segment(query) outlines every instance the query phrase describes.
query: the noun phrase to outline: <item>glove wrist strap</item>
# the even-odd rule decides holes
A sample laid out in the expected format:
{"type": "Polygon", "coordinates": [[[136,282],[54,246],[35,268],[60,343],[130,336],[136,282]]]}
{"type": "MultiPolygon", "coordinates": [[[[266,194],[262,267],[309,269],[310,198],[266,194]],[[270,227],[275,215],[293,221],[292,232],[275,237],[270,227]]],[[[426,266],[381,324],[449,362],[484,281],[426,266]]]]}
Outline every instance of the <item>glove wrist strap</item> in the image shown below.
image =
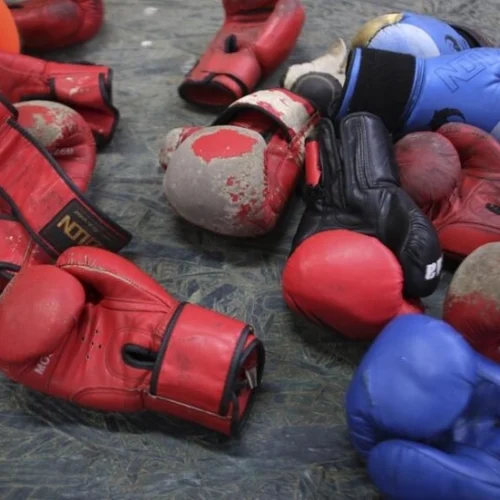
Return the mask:
{"type": "Polygon", "coordinates": [[[264,350],[261,341],[256,338],[251,327],[239,321],[211,310],[187,303],[178,306],[166,327],[151,376],[149,396],[145,405],[150,409],[167,413],[205,426],[230,435],[237,434],[246,418],[253,395],[261,380],[264,363],[264,350]]]}
{"type": "Polygon", "coordinates": [[[355,49],[352,53],[348,66],[344,95],[340,113],[341,117],[351,113],[360,112],[367,112],[372,113],[380,117],[390,132],[396,131],[402,127],[402,120],[412,93],[416,70],[416,58],[410,55],[372,49],[355,49]]]}
{"type": "MultiPolygon", "coordinates": [[[[112,70],[106,67],[84,62],[76,63],[65,63],[45,62],[38,72],[43,73],[42,84],[34,86],[27,83],[19,85],[8,98],[15,101],[46,100],[58,102],[66,105],[79,112],[91,127],[97,146],[101,147],[109,143],[115,132],[119,119],[119,112],[112,102],[112,70]]],[[[28,56],[21,56],[26,59],[26,64],[32,63],[37,60],[28,56]]]]}
{"type": "Polygon", "coordinates": [[[180,97],[186,101],[214,108],[227,105],[244,95],[249,93],[256,86],[262,75],[260,66],[254,54],[249,50],[242,50],[234,53],[223,53],[215,52],[205,55],[188,74],[178,90],[180,97]]]}
{"type": "Polygon", "coordinates": [[[467,26],[457,25],[451,25],[453,29],[454,29],[469,43],[470,47],[474,48],[481,47],[494,47],[495,45],[484,35],[482,33],[467,26]]]}
{"type": "Polygon", "coordinates": [[[212,122],[211,126],[216,126],[230,124],[239,114],[251,111],[255,111],[266,117],[271,122],[281,130],[285,139],[291,143],[298,137],[303,137],[313,125],[317,122],[319,118],[313,106],[308,100],[285,89],[274,89],[257,91],[242,98],[233,103],[212,122]]]}

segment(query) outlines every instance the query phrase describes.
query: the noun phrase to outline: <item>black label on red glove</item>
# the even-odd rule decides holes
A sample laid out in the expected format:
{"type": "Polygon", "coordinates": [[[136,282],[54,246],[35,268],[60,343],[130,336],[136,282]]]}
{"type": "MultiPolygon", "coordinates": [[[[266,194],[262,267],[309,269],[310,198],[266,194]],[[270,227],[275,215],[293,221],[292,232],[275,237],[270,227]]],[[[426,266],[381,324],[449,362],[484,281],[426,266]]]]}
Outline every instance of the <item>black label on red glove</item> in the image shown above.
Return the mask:
{"type": "Polygon", "coordinates": [[[91,204],[49,153],[36,139],[17,123],[10,108],[3,108],[6,120],[0,126],[3,135],[0,147],[0,153],[4,153],[6,160],[0,172],[0,199],[6,202],[15,218],[19,221],[37,243],[50,255],[55,258],[66,249],[75,246],[88,246],[101,247],[117,253],[132,239],[132,235],[91,204]]]}
{"type": "Polygon", "coordinates": [[[49,242],[52,247],[60,253],[73,246],[87,246],[100,247],[114,252],[118,252],[127,244],[130,239],[129,233],[124,230],[108,218],[101,215],[97,215],[76,199],[68,203],[40,232],[40,236],[49,242]]]}

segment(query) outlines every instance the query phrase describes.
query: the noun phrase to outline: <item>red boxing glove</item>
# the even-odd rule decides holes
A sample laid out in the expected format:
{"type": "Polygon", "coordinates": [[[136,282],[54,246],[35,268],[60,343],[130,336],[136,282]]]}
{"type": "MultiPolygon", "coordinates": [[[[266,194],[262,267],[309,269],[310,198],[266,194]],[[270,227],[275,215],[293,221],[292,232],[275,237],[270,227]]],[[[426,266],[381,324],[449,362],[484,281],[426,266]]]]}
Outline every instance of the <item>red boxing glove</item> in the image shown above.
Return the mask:
{"type": "Polygon", "coordinates": [[[222,0],[225,13],[225,22],[205,52],[186,76],[179,88],[179,96],[189,102],[207,107],[217,108],[224,107],[239,98],[253,91],[260,80],[273,71],[286,59],[296,43],[305,20],[305,11],[300,0],[222,0]]]}
{"type": "Polygon", "coordinates": [[[395,147],[395,157],[400,169],[402,185],[419,206],[429,217],[438,232],[443,251],[451,257],[461,259],[468,255],[477,248],[489,242],[500,241],[500,145],[495,138],[478,128],[462,123],[448,123],[439,128],[437,132],[419,132],[410,134],[398,141],[395,147]]]}
{"type": "Polygon", "coordinates": [[[87,188],[95,163],[95,144],[89,127],[80,115],[66,106],[54,102],[30,101],[17,104],[17,109],[4,102],[0,104],[0,156],[1,160],[0,177],[0,252],[0,289],[21,267],[50,261],[67,248],[75,245],[100,246],[117,251],[127,244],[131,237],[129,233],[112,221],[86,199],[82,193],[87,188]]]}
{"type": "Polygon", "coordinates": [[[500,339],[499,334],[500,326],[500,243],[494,242],[481,246],[468,255],[461,263],[454,275],[445,297],[443,308],[443,319],[450,324],[466,338],[475,350],[499,363],[500,363],[500,339]]]}
{"type": "Polygon", "coordinates": [[[105,411],[133,412],[145,409],[161,412],[199,424],[227,435],[236,434],[247,415],[256,388],[260,382],[264,365],[264,348],[249,325],[205,308],[175,300],[157,283],[132,263],[123,258],[100,249],[74,248],[61,255],[56,266],[36,266],[25,268],[12,280],[0,300],[0,368],[12,379],[28,387],[82,406],[105,411]]]}
{"type": "Polygon", "coordinates": [[[41,144],[54,159],[79,190],[86,191],[91,180],[96,163],[96,146],[90,127],[80,114],[67,106],[50,101],[26,101],[15,105],[18,115],[17,122],[41,144]]]}
{"type": "Polygon", "coordinates": [[[0,92],[10,101],[14,103],[22,101],[38,99],[60,102],[77,111],[89,124],[92,129],[98,147],[104,146],[110,142],[114,134],[119,118],[119,113],[112,103],[112,70],[108,67],[89,64],[65,64],[47,61],[28,56],[0,52],[0,92]]]}
{"type": "Polygon", "coordinates": [[[273,228],[291,196],[302,169],[306,137],[320,118],[308,101],[284,89],[270,89],[256,92],[240,99],[231,105],[208,127],[192,127],[173,130],[167,134],[164,145],[160,153],[160,160],[165,169],[164,186],[167,199],[174,210],[182,217],[194,224],[219,234],[238,237],[252,237],[265,234],[273,228]]]}
{"type": "MultiPolygon", "coordinates": [[[[17,122],[29,133],[51,154],[79,190],[86,191],[96,163],[96,148],[92,133],[87,123],[78,113],[64,105],[48,101],[29,101],[15,105],[18,115],[17,122]]],[[[50,257],[31,237],[7,203],[3,202],[0,206],[0,274],[0,290],[2,290],[8,280],[23,266],[50,262],[50,257]]],[[[8,158],[4,158],[5,163],[12,161],[8,158]]],[[[0,169],[0,179],[2,174],[0,169]]]]}
{"type": "Polygon", "coordinates": [[[65,48],[72,45],[84,42],[94,37],[102,26],[104,15],[104,8],[102,0],[23,0],[25,1],[8,4],[20,34],[23,50],[30,51],[47,51],[65,48]]]}

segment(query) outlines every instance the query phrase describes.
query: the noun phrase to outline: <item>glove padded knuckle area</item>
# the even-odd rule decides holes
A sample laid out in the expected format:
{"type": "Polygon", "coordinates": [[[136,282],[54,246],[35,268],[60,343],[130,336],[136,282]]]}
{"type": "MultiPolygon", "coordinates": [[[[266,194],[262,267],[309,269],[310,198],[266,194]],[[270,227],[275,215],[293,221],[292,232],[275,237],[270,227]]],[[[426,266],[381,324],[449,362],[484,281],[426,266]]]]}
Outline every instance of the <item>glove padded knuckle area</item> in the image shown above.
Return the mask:
{"type": "Polygon", "coordinates": [[[310,318],[315,323],[328,325],[349,338],[373,338],[388,321],[398,314],[402,306],[402,284],[403,278],[400,265],[391,251],[375,238],[352,231],[339,229],[334,231],[325,230],[312,235],[300,243],[288,260],[283,275],[283,285],[284,297],[291,309],[310,318]],[[380,273],[381,268],[385,270],[382,278],[380,273]],[[320,262],[324,255],[324,263],[320,262]],[[305,287],[306,282],[311,285],[305,287]]]}
{"type": "Polygon", "coordinates": [[[206,129],[194,134],[181,144],[172,156],[164,178],[165,193],[170,204],[180,216],[197,225],[220,234],[243,236],[255,235],[266,229],[270,214],[266,214],[266,172],[264,166],[266,162],[266,144],[262,136],[254,131],[237,127],[226,126],[206,129]]]}
{"type": "Polygon", "coordinates": [[[4,341],[10,346],[0,354],[1,361],[5,363],[13,363],[26,361],[50,354],[59,347],[79,316],[85,304],[85,291],[81,284],[70,275],[54,266],[44,265],[23,268],[9,283],[0,297],[0,315],[1,321],[0,336],[5,336],[4,341]],[[26,312],[26,304],[29,304],[29,313],[26,312]]]}

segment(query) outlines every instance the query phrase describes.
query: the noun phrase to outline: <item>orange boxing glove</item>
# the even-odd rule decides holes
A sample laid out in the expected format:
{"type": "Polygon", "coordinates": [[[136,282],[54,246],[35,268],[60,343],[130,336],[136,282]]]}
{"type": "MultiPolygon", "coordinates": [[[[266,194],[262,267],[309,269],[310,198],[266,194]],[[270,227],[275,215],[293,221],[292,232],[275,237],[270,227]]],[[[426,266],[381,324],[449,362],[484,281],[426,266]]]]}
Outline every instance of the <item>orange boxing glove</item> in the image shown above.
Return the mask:
{"type": "Polygon", "coordinates": [[[20,36],[15,22],[11,12],[4,0],[0,0],[0,51],[10,53],[20,53],[20,36]]]}

